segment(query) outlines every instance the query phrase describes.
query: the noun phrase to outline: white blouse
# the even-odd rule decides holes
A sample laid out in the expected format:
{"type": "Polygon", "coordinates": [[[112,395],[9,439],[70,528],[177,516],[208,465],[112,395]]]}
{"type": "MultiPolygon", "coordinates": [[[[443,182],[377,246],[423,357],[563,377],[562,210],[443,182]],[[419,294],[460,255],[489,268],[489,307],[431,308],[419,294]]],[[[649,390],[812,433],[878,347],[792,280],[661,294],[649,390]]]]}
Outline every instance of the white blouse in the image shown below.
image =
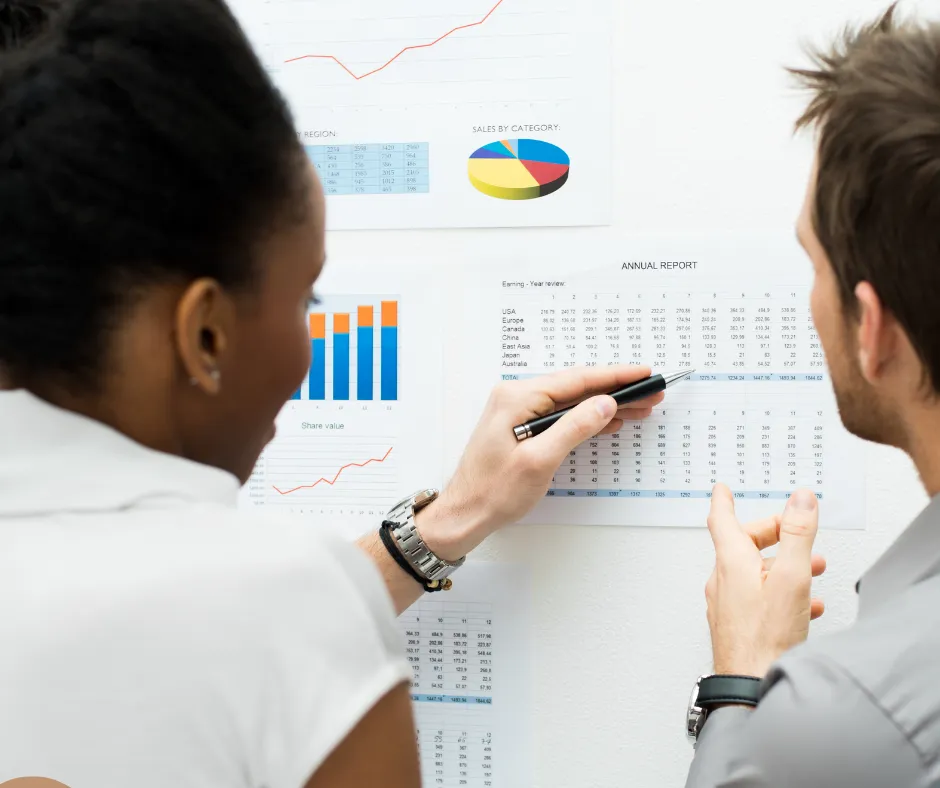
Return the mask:
{"type": "Polygon", "coordinates": [[[329,532],[327,524],[237,511],[238,480],[225,472],[147,449],[99,423],[56,408],[23,391],[0,392],[0,782],[24,776],[45,776],[75,788],[178,788],[216,786],[301,788],[334,748],[381,697],[411,676],[391,601],[375,566],[354,546],[329,532]]]}

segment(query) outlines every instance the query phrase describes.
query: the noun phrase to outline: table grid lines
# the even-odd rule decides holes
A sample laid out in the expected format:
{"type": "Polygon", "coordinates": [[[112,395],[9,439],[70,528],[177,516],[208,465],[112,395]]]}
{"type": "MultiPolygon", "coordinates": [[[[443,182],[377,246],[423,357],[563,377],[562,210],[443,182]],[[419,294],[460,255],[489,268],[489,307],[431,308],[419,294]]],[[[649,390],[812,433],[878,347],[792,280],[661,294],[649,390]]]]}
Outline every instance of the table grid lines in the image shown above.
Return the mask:
{"type": "Polygon", "coordinates": [[[566,287],[553,291],[502,292],[500,363],[502,379],[518,379],[580,365],[645,364],[657,372],[696,369],[690,380],[671,390],[665,402],[643,421],[626,422],[617,434],[595,438],[574,450],[556,474],[548,497],[655,498],[708,498],[716,482],[728,483],[736,497],[748,499],[785,499],[798,487],[809,487],[824,497],[828,411],[823,397],[829,382],[824,356],[809,313],[807,288],[776,288],[753,291],[646,288],[628,293],[594,292],[566,287]]]}
{"type": "Polygon", "coordinates": [[[426,786],[484,788],[494,787],[494,720],[492,716],[494,656],[492,607],[487,604],[421,600],[401,616],[400,623],[405,640],[406,656],[413,672],[412,694],[417,720],[416,738],[420,752],[423,780],[426,786]]]}
{"type": "Polygon", "coordinates": [[[430,189],[430,175],[429,144],[420,142],[406,143],[389,143],[305,146],[307,153],[317,170],[325,192],[329,196],[354,195],[395,195],[428,193],[430,189]]]}

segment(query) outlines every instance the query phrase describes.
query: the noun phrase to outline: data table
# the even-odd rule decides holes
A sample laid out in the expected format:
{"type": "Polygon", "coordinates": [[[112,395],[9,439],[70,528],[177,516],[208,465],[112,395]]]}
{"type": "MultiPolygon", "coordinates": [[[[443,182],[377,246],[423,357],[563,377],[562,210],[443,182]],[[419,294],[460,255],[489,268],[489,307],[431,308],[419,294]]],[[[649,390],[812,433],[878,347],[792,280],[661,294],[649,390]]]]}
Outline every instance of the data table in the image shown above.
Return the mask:
{"type": "Polygon", "coordinates": [[[421,142],[395,143],[306,146],[308,155],[316,167],[327,196],[346,195],[395,195],[429,193],[430,187],[429,144],[421,142]]]}
{"type": "Polygon", "coordinates": [[[400,620],[404,633],[407,656],[413,671],[412,693],[417,719],[417,739],[420,752],[424,782],[426,786],[485,788],[499,785],[495,778],[494,749],[495,721],[493,717],[494,641],[493,611],[490,604],[422,601],[403,614],[400,620]]]}
{"type": "Polygon", "coordinates": [[[566,287],[563,291],[506,288],[501,292],[499,366],[502,379],[512,380],[581,365],[644,364],[661,373],[694,368],[691,378],[671,389],[665,402],[647,420],[625,423],[618,433],[592,440],[573,451],[556,474],[547,498],[706,499],[718,481],[727,484],[738,499],[785,500],[796,488],[809,487],[823,500],[831,490],[838,449],[833,441],[844,437],[831,398],[826,362],[810,314],[807,288],[726,288],[709,289],[647,287],[611,292],[566,287]]]}

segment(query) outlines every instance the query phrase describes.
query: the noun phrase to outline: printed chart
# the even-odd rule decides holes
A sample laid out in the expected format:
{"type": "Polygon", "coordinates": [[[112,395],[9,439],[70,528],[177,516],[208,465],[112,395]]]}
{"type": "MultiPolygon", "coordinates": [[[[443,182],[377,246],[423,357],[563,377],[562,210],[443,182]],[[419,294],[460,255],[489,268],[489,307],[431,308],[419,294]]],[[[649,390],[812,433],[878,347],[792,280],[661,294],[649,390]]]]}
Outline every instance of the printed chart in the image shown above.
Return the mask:
{"type": "Polygon", "coordinates": [[[232,7],[272,77],[291,104],[301,140],[316,165],[329,199],[329,229],[602,225],[610,222],[610,93],[612,0],[456,0],[443,5],[435,0],[401,0],[393,4],[377,0],[264,0],[234,0],[232,7]],[[504,166],[499,178],[488,172],[468,179],[468,156],[489,143],[515,139],[540,141],[563,150],[576,164],[569,177],[550,167],[522,169],[532,175],[536,199],[506,199],[505,190],[520,186],[504,166]]]}
{"type": "Polygon", "coordinates": [[[531,139],[511,139],[489,144],[477,150],[470,158],[468,169],[471,182],[477,190],[492,197],[509,200],[524,200],[541,198],[557,191],[568,181],[570,169],[570,158],[562,149],[554,145],[531,139]]]}
{"type": "Polygon", "coordinates": [[[428,595],[400,617],[407,655],[414,674],[412,687],[423,780],[425,786],[484,788],[512,788],[526,784],[531,764],[525,710],[526,689],[522,677],[528,675],[528,646],[527,593],[517,567],[503,564],[467,563],[460,572],[453,589],[445,595],[428,595]]]}
{"type": "Polygon", "coordinates": [[[808,286],[758,283],[742,278],[708,276],[709,270],[722,272],[722,261],[699,256],[627,260],[591,276],[503,278],[495,288],[490,369],[507,381],[581,365],[644,364],[661,373],[695,368],[692,379],[670,390],[665,401],[647,421],[628,423],[615,435],[596,438],[571,453],[556,475],[546,500],[531,517],[532,522],[585,522],[663,525],[704,525],[702,504],[719,481],[731,487],[744,516],[779,511],[795,489],[807,486],[836,510],[825,519],[828,527],[863,528],[853,487],[859,451],[840,423],[822,350],[810,316],[808,286]]]}
{"type": "Polygon", "coordinates": [[[384,401],[390,402],[398,399],[400,336],[398,322],[398,299],[385,299],[376,304],[363,304],[354,300],[335,298],[330,301],[335,305],[331,312],[317,311],[310,314],[311,364],[305,385],[294,394],[294,400],[347,402],[353,399],[360,402],[384,401]]]}
{"type": "Polygon", "coordinates": [[[409,319],[408,302],[396,294],[337,294],[327,294],[308,316],[312,362],[303,382],[277,418],[277,436],[264,450],[242,492],[242,505],[305,515],[345,529],[354,537],[377,525],[390,507],[409,490],[440,483],[440,455],[437,451],[435,410],[421,402],[420,391],[434,391],[439,384],[439,361],[435,363],[435,339],[428,338],[408,357],[401,338],[411,332],[404,327],[409,319]],[[420,367],[423,371],[406,383],[401,371],[420,367]],[[425,370],[432,380],[420,377],[425,370]]]}

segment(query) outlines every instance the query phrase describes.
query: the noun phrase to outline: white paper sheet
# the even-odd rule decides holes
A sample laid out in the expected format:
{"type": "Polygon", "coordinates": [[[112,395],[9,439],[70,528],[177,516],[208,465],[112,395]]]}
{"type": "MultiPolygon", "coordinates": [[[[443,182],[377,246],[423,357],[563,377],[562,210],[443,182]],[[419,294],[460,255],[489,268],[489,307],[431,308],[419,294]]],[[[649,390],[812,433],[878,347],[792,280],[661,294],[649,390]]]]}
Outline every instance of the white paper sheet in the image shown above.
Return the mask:
{"type": "Polygon", "coordinates": [[[339,527],[352,538],[377,527],[391,506],[415,489],[443,484],[441,465],[442,452],[441,425],[443,400],[442,333],[427,331],[427,326],[440,321],[439,302],[424,298],[429,275],[399,268],[385,272],[372,270],[365,277],[359,268],[330,265],[316,288],[321,300],[310,312],[322,317],[311,326],[311,339],[311,365],[296,394],[279,415],[277,436],[265,449],[240,497],[241,506],[273,508],[307,516],[319,527],[339,527]]]}
{"type": "Polygon", "coordinates": [[[392,5],[382,0],[316,0],[234,0],[232,5],[273,78],[290,103],[302,141],[318,169],[329,200],[328,229],[600,225],[609,223],[611,196],[611,0],[400,0],[392,5]],[[480,165],[479,177],[508,186],[547,186],[544,196],[529,192],[506,200],[481,191],[470,179],[473,154],[488,145],[523,139],[547,143],[561,149],[568,164],[557,167],[554,155],[528,163],[529,154],[480,165]]]}
{"type": "Polygon", "coordinates": [[[657,373],[695,368],[692,379],[669,390],[666,401],[644,422],[627,422],[617,435],[597,438],[574,450],[555,477],[550,493],[528,519],[540,523],[704,526],[712,486],[719,481],[732,488],[740,515],[749,518],[780,511],[793,491],[806,486],[820,498],[823,528],[863,528],[863,451],[841,425],[822,348],[812,323],[809,304],[810,264],[792,243],[709,239],[696,241],[628,241],[579,250],[578,263],[566,263],[561,250],[535,266],[513,263],[480,275],[478,326],[471,351],[481,390],[497,379],[521,379],[577,365],[647,364],[657,373]]]}
{"type": "Polygon", "coordinates": [[[529,634],[531,628],[528,580],[523,568],[514,564],[469,562],[454,575],[454,586],[450,591],[428,594],[400,617],[408,656],[415,674],[412,689],[424,786],[446,788],[517,788],[531,783],[531,743],[528,731],[530,657],[529,634]]]}

